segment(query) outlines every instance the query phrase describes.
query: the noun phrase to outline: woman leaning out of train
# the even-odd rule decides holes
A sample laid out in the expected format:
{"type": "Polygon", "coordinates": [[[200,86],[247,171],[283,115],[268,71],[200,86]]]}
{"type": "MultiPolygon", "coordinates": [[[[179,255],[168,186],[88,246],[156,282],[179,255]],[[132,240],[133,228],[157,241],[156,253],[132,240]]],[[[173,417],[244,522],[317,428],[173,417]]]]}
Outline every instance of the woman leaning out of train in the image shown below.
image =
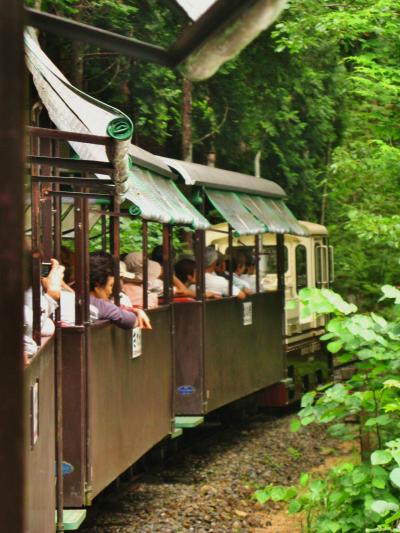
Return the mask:
{"type": "MultiPolygon", "coordinates": [[[[41,336],[46,337],[53,335],[55,328],[54,324],[51,318],[59,302],[63,283],[64,267],[55,259],[51,259],[51,267],[47,276],[41,278],[40,310],[41,310],[41,336]]],[[[24,359],[25,365],[29,364],[32,357],[37,353],[38,347],[32,336],[33,320],[33,307],[32,284],[28,282],[24,297],[24,359]]],[[[26,263],[30,265],[30,256],[26,263]]]]}
{"type": "Polygon", "coordinates": [[[132,307],[128,310],[114,304],[111,300],[114,283],[114,272],[113,259],[111,255],[105,252],[94,252],[90,254],[90,304],[91,320],[109,320],[119,327],[126,329],[130,329],[134,327],[138,327],[151,328],[150,323],[146,314],[141,310],[132,307]]]}

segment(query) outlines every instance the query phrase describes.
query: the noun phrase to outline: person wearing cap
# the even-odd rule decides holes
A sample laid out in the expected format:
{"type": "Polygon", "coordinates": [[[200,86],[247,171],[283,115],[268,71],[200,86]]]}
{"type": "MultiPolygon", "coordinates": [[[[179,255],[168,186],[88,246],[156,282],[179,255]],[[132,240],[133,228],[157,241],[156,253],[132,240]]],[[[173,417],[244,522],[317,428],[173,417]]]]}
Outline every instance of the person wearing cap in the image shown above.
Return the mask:
{"type": "MultiPolygon", "coordinates": [[[[229,296],[229,280],[217,275],[215,271],[216,269],[218,258],[218,253],[213,246],[206,246],[204,257],[205,267],[205,286],[206,290],[223,296],[229,296]]],[[[235,296],[239,299],[246,299],[246,293],[238,288],[237,286],[233,285],[232,290],[232,295],[235,296]]]]}
{"type": "MultiPolygon", "coordinates": [[[[143,308],[143,256],[142,252],[133,252],[126,255],[124,262],[129,273],[134,274],[134,278],[127,280],[124,284],[124,292],[128,297],[133,307],[143,308]]],[[[148,260],[148,308],[154,308],[158,307],[158,296],[162,294],[163,288],[163,284],[159,277],[161,273],[161,267],[156,261],[148,260]]]]}

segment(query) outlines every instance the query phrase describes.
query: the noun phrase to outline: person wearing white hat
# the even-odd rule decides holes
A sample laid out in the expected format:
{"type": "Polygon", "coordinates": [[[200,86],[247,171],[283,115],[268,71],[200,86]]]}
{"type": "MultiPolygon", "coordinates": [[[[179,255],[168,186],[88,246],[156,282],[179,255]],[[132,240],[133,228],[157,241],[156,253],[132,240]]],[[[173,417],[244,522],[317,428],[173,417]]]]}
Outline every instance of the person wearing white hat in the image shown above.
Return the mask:
{"type": "Polygon", "coordinates": [[[151,323],[149,317],[143,310],[138,307],[133,307],[132,303],[128,295],[124,291],[125,286],[133,281],[136,277],[135,273],[128,271],[126,264],[122,261],[120,261],[120,284],[121,288],[120,297],[120,304],[122,308],[133,309],[137,317],[138,321],[138,327],[145,329],[152,329],[151,323]]]}

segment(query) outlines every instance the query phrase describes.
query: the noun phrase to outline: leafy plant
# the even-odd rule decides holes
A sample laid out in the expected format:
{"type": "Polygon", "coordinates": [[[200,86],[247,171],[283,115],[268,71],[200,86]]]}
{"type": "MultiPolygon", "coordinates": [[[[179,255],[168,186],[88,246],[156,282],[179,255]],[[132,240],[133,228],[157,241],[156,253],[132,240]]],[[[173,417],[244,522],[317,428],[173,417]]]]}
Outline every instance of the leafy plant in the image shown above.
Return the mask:
{"type": "MultiPolygon", "coordinates": [[[[270,500],[287,502],[289,512],[302,512],[305,517],[307,531],[323,533],[373,531],[397,531],[396,525],[400,520],[400,382],[398,378],[400,365],[400,320],[389,321],[374,312],[359,314],[355,305],[345,302],[339,295],[328,289],[303,289],[300,293],[303,315],[315,313],[332,315],[322,339],[327,341],[327,349],[343,362],[353,361],[356,373],[347,381],[306,393],[302,398],[299,417],[293,420],[291,430],[295,431],[312,423],[325,424],[329,435],[343,439],[360,439],[361,456],[359,462],[348,462],[332,468],[324,480],[303,473],[297,487],[284,487],[270,486],[257,490],[254,496],[259,502],[264,503],[270,500]]],[[[395,307],[400,306],[400,290],[389,285],[382,287],[382,300],[392,299],[395,307]]]]}

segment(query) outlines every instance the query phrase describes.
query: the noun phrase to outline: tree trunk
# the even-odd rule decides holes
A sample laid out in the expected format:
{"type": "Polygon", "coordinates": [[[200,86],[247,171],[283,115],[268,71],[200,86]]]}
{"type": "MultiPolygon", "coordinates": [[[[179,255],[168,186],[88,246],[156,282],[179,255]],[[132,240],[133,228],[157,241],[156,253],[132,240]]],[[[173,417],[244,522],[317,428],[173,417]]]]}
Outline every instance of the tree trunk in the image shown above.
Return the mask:
{"type": "Polygon", "coordinates": [[[182,156],[183,160],[191,162],[193,158],[192,131],[192,85],[190,81],[183,77],[182,86],[183,95],[182,102],[182,156]]]}
{"type": "Polygon", "coordinates": [[[81,42],[73,40],[71,44],[71,55],[69,59],[70,61],[70,79],[72,84],[78,88],[83,90],[84,78],[84,58],[85,46],[81,42]]]}

